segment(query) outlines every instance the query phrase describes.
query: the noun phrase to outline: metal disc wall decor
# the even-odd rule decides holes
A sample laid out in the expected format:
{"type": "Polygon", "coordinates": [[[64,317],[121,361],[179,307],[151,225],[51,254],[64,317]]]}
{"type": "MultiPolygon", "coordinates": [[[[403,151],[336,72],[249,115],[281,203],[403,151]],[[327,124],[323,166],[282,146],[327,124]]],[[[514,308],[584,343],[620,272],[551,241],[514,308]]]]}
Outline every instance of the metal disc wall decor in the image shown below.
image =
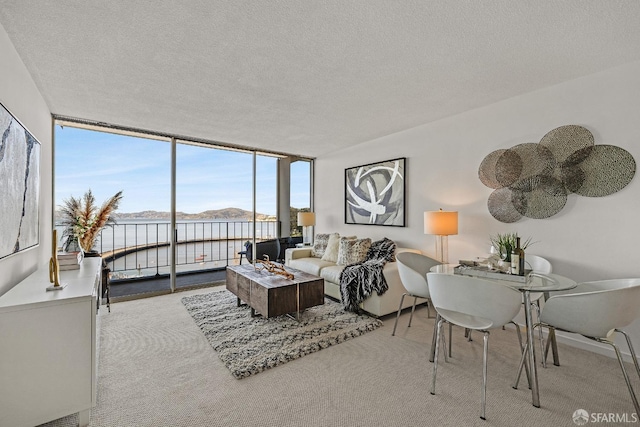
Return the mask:
{"type": "Polygon", "coordinates": [[[488,199],[488,208],[492,215],[498,220],[505,223],[512,223],[521,219],[522,215],[516,209],[512,201],[513,194],[510,188],[505,187],[503,188],[497,189],[491,193],[488,199]]]}
{"type": "Polygon", "coordinates": [[[554,129],[546,134],[540,141],[540,145],[544,146],[551,150],[555,158],[559,163],[563,162],[574,153],[582,148],[592,146],[595,144],[593,135],[590,131],[583,127],[575,125],[566,125],[554,129]]]}
{"type": "Polygon", "coordinates": [[[521,180],[512,188],[513,196],[511,202],[516,210],[523,216],[534,219],[542,219],[550,217],[558,213],[565,206],[567,199],[567,192],[560,180],[548,175],[540,175],[521,180]]]}
{"type": "Polygon", "coordinates": [[[566,203],[568,194],[572,193],[589,197],[602,197],[619,191],[631,182],[636,170],[636,162],[628,151],[616,146],[608,145],[595,145],[593,134],[583,126],[567,125],[555,129],[546,134],[539,143],[526,143],[517,145],[509,149],[500,149],[489,154],[483,159],[478,172],[479,178],[485,186],[494,189],[488,200],[488,209],[492,216],[501,222],[510,223],[518,221],[523,216],[534,219],[548,218],[560,212],[566,203]]]}
{"type": "Polygon", "coordinates": [[[574,191],[577,194],[589,197],[601,197],[609,195],[619,191],[630,183],[636,171],[636,165],[635,161],[629,152],[619,147],[610,145],[596,145],[593,149],[590,154],[580,165],[585,177],[584,181],[581,187],[574,191]]]}
{"type": "Polygon", "coordinates": [[[480,166],[479,171],[479,177],[482,183],[489,188],[498,189],[505,186],[501,185],[496,176],[496,164],[499,159],[506,150],[505,149],[501,149],[493,152],[486,156],[483,160],[480,166]]]}

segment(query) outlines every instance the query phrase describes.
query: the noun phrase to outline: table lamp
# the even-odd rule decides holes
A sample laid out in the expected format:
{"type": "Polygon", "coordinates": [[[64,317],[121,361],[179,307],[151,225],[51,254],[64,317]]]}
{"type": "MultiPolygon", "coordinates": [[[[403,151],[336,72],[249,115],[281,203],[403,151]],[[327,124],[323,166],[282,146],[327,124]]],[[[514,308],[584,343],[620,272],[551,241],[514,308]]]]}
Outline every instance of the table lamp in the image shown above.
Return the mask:
{"type": "Polygon", "coordinates": [[[424,212],[424,234],[437,235],[436,246],[436,258],[444,264],[448,264],[448,235],[458,235],[458,211],[444,211],[441,209],[438,211],[428,211],[424,212]]]}
{"type": "Polygon", "coordinates": [[[311,212],[298,212],[297,217],[297,225],[303,227],[303,244],[308,245],[312,245],[313,239],[311,227],[315,226],[315,213],[311,212]]]}

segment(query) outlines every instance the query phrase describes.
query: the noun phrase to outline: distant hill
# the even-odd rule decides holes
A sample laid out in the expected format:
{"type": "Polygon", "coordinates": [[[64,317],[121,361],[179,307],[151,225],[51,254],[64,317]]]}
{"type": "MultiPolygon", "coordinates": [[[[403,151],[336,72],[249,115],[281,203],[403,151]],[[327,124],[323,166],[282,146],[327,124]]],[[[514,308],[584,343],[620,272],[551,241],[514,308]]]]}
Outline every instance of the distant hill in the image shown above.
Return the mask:
{"type": "MultiPolygon", "coordinates": [[[[253,216],[251,211],[247,211],[239,208],[223,208],[225,209],[211,210],[193,214],[182,212],[177,212],[175,217],[179,220],[200,220],[223,219],[246,220],[252,220],[253,216]]],[[[163,220],[170,220],[170,212],[163,212],[150,210],[141,212],[125,213],[117,212],[113,215],[116,220],[121,219],[134,219],[163,220]]],[[[275,216],[257,213],[256,217],[258,221],[275,220],[275,216]]],[[[56,222],[58,219],[58,213],[56,210],[56,222]]]]}
{"type": "MultiPolygon", "coordinates": [[[[251,220],[253,218],[252,213],[253,212],[233,207],[215,210],[209,210],[194,214],[182,212],[177,212],[175,217],[179,220],[197,220],[220,219],[251,220]]],[[[148,211],[128,213],[115,212],[114,217],[117,219],[159,219],[170,220],[170,212],[148,211]]],[[[275,219],[275,217],[263,214],[257,213],[256,218],[261,221],[275,219]]]]}

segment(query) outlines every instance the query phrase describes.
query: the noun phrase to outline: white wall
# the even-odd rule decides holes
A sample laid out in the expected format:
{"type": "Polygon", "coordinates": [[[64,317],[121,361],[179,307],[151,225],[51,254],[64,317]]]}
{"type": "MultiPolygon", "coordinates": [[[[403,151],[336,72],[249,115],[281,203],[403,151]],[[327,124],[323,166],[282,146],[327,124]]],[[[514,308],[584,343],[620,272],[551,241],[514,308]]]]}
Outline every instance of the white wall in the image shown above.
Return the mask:
{"type": "Polygon", "coordinates": [[[52,221],[52,128],[51,114],[45,102],[15,49],[3,27],[0,25],[0,56],[2,63],[0,70],[0,102],[41,142],[40,185],[40,242],[39,246],[17,254],[12,255],[0,261],[0,296],[39,267],[45,268],[50,256],[52,221]]]}
{"type": "MultiPolygon", "coordinates": [[[[612,144],[626,149],[640,163],[640,61],[627,65],[524,95],[362,144],[354,148],[318,158],[316,162],[315,209],[317,216],[316,232],[336,231],[342,234],[393,238],[399,245],[421,249],[426,254],[435,257],[435,238],[423,234],[423,211],[442,209],[459,211],[459,235],[449,237],[449,258],[451,262],[486,255],[489,247],[489,236],[498,232],[516,232],[537,242],[528,251],[550,259],[555,272],[581,281],[640,276],[640,256],[636,250],[640,236],[640,176],[636,175],[629,185],[620,192],[601,198],[589,198],[571,194],[563,211],[545,220],[523,219],[513,224],[500,223],[491,216],[487,208],[487,199],[492,191],[478,180],[478,167],[485,156],[496,149],[509,148],[519,143],[537,142],[549,131],[559,126],[573,124],[584,126],[594,134],[596,144],[612,144]],[[406,156],[407,228],[344,225],[344,168],[406,156]]],[[[634,341],[640,345],[640,321],[628,328],[634,341]]]]}

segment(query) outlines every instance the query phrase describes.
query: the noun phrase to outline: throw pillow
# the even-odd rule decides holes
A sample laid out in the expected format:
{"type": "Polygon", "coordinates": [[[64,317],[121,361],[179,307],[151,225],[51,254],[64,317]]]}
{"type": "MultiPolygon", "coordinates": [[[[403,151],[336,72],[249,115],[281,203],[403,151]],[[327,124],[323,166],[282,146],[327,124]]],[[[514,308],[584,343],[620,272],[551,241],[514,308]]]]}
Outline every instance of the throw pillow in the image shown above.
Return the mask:
{"type": "Polygon", "coordinates": [[[312,248],[312,256],[321,258],[324,255],[330,235],[331,234],[316,234],[314,240],[314,244],[312,248]]]}
{"type": "Polygon", "coordinates": [[[349,248],[343,241],[353,241],[357,240],[357,236],[341,236],[339,240],[338,248],[338,252],[336,262],[336,264],[345,265],[347,265],[339,261],[342,259],[344,260],[346,256],[346,252],[347,252],[349,248]]]}
{"type": "Polygon", "coordinates": [[[335,263],[337,261],[339,245],[340,237],[338,233],[332,233],[329,237],[324,255],[320,258],[324,261],[333,262],[335,263]]]}
{"type": "Polygon", "coordinates": [[[384,259],[388,262],[395,262],[395,254],[396,244],[391,240],[387,238],[383,238],[383,239],[372,243],[370,248],[367,254],[366,259],[384,259]]]}
{"type": "Polygon", "coordinates": [[[340,238],[338,255],[337,264],[342,265],[348,265],[360,263],[366,260],[366,257],[371,245],[371,238],[358,239],[340,238]]]}

